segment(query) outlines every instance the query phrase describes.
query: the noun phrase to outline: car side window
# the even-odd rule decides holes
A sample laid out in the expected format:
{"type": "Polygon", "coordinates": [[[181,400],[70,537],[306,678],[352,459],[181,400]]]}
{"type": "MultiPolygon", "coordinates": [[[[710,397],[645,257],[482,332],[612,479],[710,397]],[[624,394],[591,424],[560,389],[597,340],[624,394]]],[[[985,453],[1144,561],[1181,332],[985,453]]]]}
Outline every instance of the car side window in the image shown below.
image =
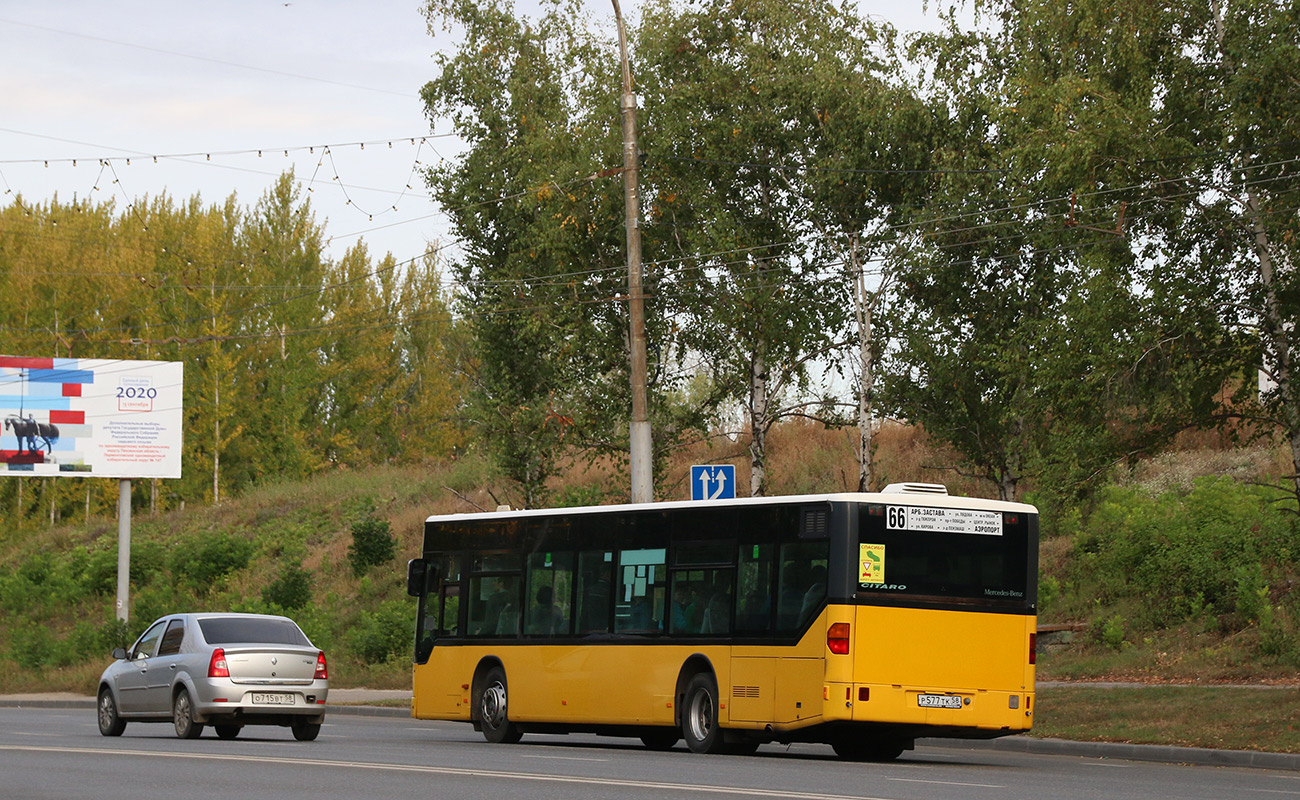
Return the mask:
{"type": "Polygon", "coordinates": [[[158,656],[168,655],[172,655],[180,653],[182,641],[184,636],[184,620],[177,619],[171,621],[168,625],[165,633],[162,637],[158,652],[158,656]]]}
{"type": "Polygon", "coordinates": [[[131,650],[131,660],[137,660],[152,657],[163,634],[166,622],[160,621],[148,629],[131,650]]]}

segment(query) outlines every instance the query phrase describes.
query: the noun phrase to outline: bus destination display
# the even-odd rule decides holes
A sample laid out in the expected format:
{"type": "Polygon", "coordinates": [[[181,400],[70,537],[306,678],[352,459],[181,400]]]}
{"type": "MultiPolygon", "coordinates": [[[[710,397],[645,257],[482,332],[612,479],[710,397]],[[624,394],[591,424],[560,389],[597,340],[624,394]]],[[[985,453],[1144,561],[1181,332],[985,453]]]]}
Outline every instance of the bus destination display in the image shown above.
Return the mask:
{"type": "Polygon", "coordinates": [[[924,532],[1002,536],[1002,515],[998,512],[967,509],[920,506],[892,506],[887,506],[886,523],[887,530],[905,530],[924,532]]]}

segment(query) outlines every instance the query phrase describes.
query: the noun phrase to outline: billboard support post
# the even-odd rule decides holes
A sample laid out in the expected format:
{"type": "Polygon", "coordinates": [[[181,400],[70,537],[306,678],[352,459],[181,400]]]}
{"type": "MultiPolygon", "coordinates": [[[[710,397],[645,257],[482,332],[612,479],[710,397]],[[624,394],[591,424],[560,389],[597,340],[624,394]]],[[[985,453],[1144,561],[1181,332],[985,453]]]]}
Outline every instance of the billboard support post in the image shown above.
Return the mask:
{"type": "Polygon", "coordinates": [[[118,550],[116,618],[126,623],[129,619],[129,578],[131,515],[131,479],[120,479],[119,484],[118,515],[118,531],[119,537],[118,550]]]}

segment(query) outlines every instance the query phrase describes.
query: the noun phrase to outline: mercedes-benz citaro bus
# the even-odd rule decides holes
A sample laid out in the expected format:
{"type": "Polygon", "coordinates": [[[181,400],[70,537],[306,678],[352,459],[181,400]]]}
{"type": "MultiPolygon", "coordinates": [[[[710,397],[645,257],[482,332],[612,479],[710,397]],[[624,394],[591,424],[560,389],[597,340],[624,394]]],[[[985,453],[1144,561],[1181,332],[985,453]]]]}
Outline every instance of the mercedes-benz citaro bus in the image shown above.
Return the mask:
{"type": "Polygon", "coordinates": [[[637,737],[649,748],[669,749],[683,739],[694,753],[751,753],[763,742],[822,742],[846,759],[888,760],[911,748],[917,737],[993,738],[1030,729],[1034,704],[1038,514],[1031,505],[949,496],[942,486],[903,483],[875,492],[445,515],[427,519],[422,556],[409,564],[408,591],[417,598],[412,714],[415,718],[468,721],[491,742],[514,742],[527,732],[580,732],[637,737]]]}

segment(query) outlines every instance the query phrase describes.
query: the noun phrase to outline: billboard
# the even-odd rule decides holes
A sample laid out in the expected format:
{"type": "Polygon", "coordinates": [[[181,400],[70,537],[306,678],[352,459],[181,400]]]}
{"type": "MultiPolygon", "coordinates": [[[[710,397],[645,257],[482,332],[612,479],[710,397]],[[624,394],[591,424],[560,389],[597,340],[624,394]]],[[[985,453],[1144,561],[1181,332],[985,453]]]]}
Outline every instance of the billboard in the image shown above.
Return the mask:
{"type": "Polygon", "coordinates": [[[181,478],[183,364],[178,362],[0,356],[0,416],[5,421],[0,436],[0,475],[129,478],[181,478]]]}

